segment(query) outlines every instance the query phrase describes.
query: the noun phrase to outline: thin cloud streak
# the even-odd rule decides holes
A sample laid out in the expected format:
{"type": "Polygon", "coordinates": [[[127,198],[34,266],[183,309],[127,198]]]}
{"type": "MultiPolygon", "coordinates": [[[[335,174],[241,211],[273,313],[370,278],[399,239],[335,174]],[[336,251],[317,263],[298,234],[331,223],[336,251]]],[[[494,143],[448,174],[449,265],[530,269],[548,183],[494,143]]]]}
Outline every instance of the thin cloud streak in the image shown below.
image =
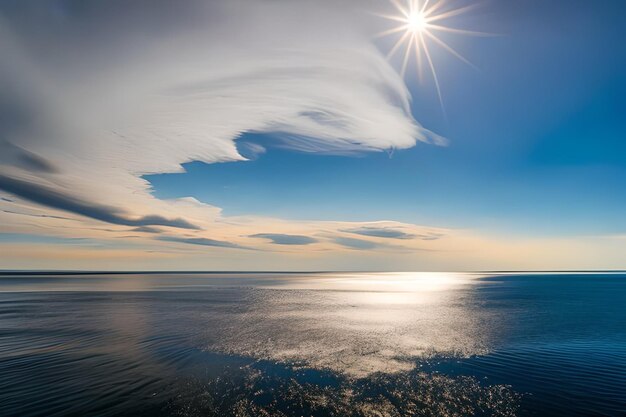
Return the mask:
{"type": "Polygon", "coordinates": [[[250,250],[251,248],[244,247],[230,242],[205,238],[188,238],[184,237],[162,236],[157,239],[164,242],[170,242],[187,244],[201,246],[206,246],[224,248],[241,249],[245,249],[250,250]]]}
{"type": "Polygon", "coordinates": [[[249,235],[249,237],[256,238],[261,238],[270,240],[273,244],[284,245],[307,245],[319,242],[317,239],[308,236],[300,235],[281,234],[273,233],[259,233],[257,234],[249,235]]]}
{"type": "Polygon", "coordinates": [[[357,234],[365,236],[395,239],[413,239],[416,235],[404,232],[400,230],[391,228],[367,227],[360,227],[362,228],[345,229],[340,231],[350,233],[357,234]]]}
{"type": "Polygon", "coordinates": [[[175,228],[199,230],[199,227],[192,224],[181,218],[172,219],[168,219],[158,215],[148,215],[134,219],[125,217],[121,211],[113,207],[89,203],[75,198],[68,195],[34,183],[8,177],[0,174],[0,189],[35,203],[102,221],[108,223],[127,226],[166,226],[175,228]]]}
{"type": "Polygon", "coordinates": [[[360,239],[345,237],[336,237],[332,240],[337,244],[350,249],[363,250],[370,250],[378,248],[384,246],[376,242],[360,239]]]}

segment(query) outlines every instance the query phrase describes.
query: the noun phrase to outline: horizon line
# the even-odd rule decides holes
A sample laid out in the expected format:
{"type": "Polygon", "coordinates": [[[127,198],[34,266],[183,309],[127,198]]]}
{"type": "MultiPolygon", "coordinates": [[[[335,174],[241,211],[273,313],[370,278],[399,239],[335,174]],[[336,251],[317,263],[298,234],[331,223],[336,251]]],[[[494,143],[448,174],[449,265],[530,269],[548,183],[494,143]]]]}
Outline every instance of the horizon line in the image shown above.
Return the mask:
{"type": "Polygon", "coordinates": [[[626,273],[626,269],[575,269],[569,270],[565,269],[549,270],[477,270],[455,271],[434,271],[430,270],[414,271],[387,271],[365,270],[256,270],[109,270],[45,270],[41,269],[33,270],[20,269],[16,270],[6,270],[0,269],[0,276],[18,275],[22,276],[29,275],[124,275],[151,274],[252,274],[317,274],[340,273],[467,273],[504,274],[527,273],[626,273]]]}

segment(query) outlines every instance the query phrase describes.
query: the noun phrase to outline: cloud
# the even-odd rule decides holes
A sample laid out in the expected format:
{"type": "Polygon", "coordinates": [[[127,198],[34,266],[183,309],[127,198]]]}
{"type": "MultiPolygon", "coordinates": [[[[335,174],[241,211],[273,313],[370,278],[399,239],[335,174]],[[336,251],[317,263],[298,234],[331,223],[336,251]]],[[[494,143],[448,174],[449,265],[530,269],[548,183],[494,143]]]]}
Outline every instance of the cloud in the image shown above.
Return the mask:
{"type": "Polygon", "coordinates": [[[334,242],[340,245],[351,249],[364,250],[369,250],[378,248],[385,245],[382,245],[372,241],[360,239],[345,237],[334,237],[334,242]]]}
{"type": "Polygon", "coordinates": [[[407,233],[397,229],[390,228],[368,227],[361,227],[359,228],[348,229],[340,230],[344,232],[357,234],[365,236],[386,238],[397,239],[411,239],[416,236],[413,234],[407,233]]]}
{"type": "Polygon", "coordinates": [[[159,233],[162,231],[157,228],[148,226],[141,226],[133,229],[131,230],[135,232],[148,233],[155,233],[153,234],[159,233]]]}
{"type": "MultiPolygon", "coordinates": [[[[372,4],[358,0],[342,2],[329,1],[268,2],[232,0],[169,2],[84,0],[78,8],[69,0],[30,6],[24,2],[0,3],[0,91],[0,137],[3,141],[0,160],[0,188],[43,207],[30,209],[54,208],[112,224],[131,227],[166,226],[176,229],[201,229],[196,238],[176,237],[180,242],[207,246],[240,247],[238,238],[255,232],[258,224],[238,224],[237,220],[223,217],[217,208],[181,200],[165,201],[154,198],[144,174],[182,171],[184,162],[207,162],[242,161],[263,152],[263,148],[248,144],[236,145],[243,132],[272,133],[284,147],[312,152],[350,153],[410,148],[418,141],[437,142],[437,136],[420,126],[410,113],[410,93],[399,75],[371,41],[370,18],[363,12],[372,4]],[[208,236],[225,236],[223,243],[208,236]]],[[[40,228],[66,230],[69,226],[49,216],[36,225],[40,228]]],[[[291,229],[305,237],[311,230],[298,230],[296,221],[289,227],[265,230],[289,236],[291,229]]],[[[288,244],[289,238],[268,238],[276,244],[288,244]]],[[[30,227],[23,221],[20,231],[30,227]]]]}
{"type": "Polygon", "coordinates": [[[64,238],[60,237],[14,233],[0,233],[0,242],[8,242],[12,244],[26,243],[71,244],[78,244],[83,245],[88,243],[88,239],[82,238],[64,238]]]}
{"type": "Polygon", "coordinates": [[[249,160],[254,160],[258,159],[258,157],[266,152],[266,148],[259,144],[257,144],[252,142],[244,141],[237,143],[237,149],[240,154],[244,157],[249,160]]]}
{"type": "Polygon", "coordinates": [[[428,241],[438,240],[446,235],[444,233],[434,232],[429,232],[415,235],[417,239],[428,241]]]}
{"type": "Polygon", "coordinates": [[[42,205],[92,218],[98,220],[113,224],[129,226],[142,226],[155,225],[186,229],[200,229],[182,218],[168,219],[158,215],[149,215],[137,218],[126,218],[119,209],[108,206],[92,204],[72,197],[68,195],[37,184],[8,177],[0,174],[0,189],[25,199],[42,205]]]}
{"type": "Polygon", "coordinates": [[[267,239],[271,241],[275,244],[282,245],[305,245],[312,244],[318,242],[318,240],[314,238],[302,235],[277,234],[269,233],[259,233],[248,236],[250,237],[267,239]]]}
{"type": "MultiPolygon", "coordinates": [[[[9,210],[2,210],[2,212],[10,214],[13,214],[22,216],[26,216],[42,218],[48,218],[65,220],[69,220],[69,218],[60,216],[41,214],[34,214],[28,213],[9,210]]],[[[11,201],[9,200],[3,200],[6,201],[11,201]]]]}
{"type": "Polygon", "coordinates": [[[171,242],[180,243],[203,246],[218,247],[222,248],[245,249],[251,249],[230,242],[217,240],[206,238],[189,238],[183,237],[163,236],[158,238],[158,240],[166,242],[171,242]]]}
{"type": "Polygon", "coordinates": [[[429,240],[437,240],[445,234],[438,232],[408,233],[400,229],[391,227],[362,226],[362,227],[339,230],[348,233],[352,233],[371,237],[375,237],[393,239],[399,239],[406,240],[410,239],[429,240]]]}
{"type": "Polygon", "coordinates": [[[47,173],[55,173],[59,171],[51,162],[43,158],[38,155],[28,151],[5,140],[0,140],[0,163],[2,162],[10,164],[14,164],[26,170],[47,173]]]}

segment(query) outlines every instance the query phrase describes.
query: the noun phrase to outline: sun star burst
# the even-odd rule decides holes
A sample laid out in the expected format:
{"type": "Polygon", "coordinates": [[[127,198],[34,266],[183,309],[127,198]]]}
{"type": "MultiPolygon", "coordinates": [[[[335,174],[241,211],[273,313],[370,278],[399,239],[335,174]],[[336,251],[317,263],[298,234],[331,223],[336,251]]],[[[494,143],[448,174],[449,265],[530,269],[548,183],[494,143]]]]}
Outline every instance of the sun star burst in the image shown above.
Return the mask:
{"type": "Polygon", "coordinates": [[[404,51],[400,71],[400,75],[404,78],[409,61],[414,54],[416,62],[418,75],[421,80],[423,76],[423,67],[427,66],[431,73],[440,102],[443,103],[440,85],[431,54],[429,50],[429,44],[434,43],[473,68],[477,68],[438,36],[442,32],[461,35],[474,35],[483,36],[489,34],[454,28],[446,25],[445,20],[465,13],[476,6],[475,4],[456,8],[449,8],[446,0],[389,0],[396,10],[397,14],[376,14],[379,16],[398,23],[397,26],[379,33],[377,37],[391,36],[395,35],[399,37],[386,56],[389,60],[404,47],[404,51]]]}

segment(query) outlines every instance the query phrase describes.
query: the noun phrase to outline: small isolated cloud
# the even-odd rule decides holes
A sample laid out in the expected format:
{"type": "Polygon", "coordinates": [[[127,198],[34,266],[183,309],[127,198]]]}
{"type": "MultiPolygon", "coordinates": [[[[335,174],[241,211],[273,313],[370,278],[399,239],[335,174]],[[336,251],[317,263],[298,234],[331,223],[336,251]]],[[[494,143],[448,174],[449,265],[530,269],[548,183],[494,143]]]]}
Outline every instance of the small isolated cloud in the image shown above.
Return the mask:
{"type": "Polygon", "coordinates": [[[411,239],[417,236],[416,235],[404,232],[398,229],[386,227],[368,227],[363,227],[348,229],[341,230],[341,231],[349,233],[357,234],[365,236],[385,238],[396,239],[411,239]]]}
{"type": "Polygon", "coordinates": [[[312,244],[318,242],[318,240],[314,238],[308,236],[300,235],[278,234],[266,233],[260,233],[248,236],[255,238],[261,238],[270,240],[272,243],[280,245],[305,245],[312,244]]]}
{"type": "Polygon", "coordinates": [[[343,237],[334,237],[334,242],[340,245],[351,249],[366,250],[374,249],[383,246],[378,243],[366,240],[353,238],[343,237]]]}
{"type": "Polygon", "coordinates": [[[187,244],[202,246],[219,247],[223,248],[244,249],[250,249],[231,242],[225,241],[216,240],[207,238],[190,238],[182,237],[164,236],[158,238],[158,240],[166,242],[182,243],[187,244]]]}
{"type": "Polygon", "coordinates": [[[9,177],[0,174],[0,189],[30,201],[46,206],[80,215],[112,224],[128,226],[166,226],[185,229],[200,229],[182,218],[168,219],[159,215],[149,215],[133,219],[125,217],[121,211],[113,207],[95,204],[80,200],[66,194],[38,184],[9,177]]]}

